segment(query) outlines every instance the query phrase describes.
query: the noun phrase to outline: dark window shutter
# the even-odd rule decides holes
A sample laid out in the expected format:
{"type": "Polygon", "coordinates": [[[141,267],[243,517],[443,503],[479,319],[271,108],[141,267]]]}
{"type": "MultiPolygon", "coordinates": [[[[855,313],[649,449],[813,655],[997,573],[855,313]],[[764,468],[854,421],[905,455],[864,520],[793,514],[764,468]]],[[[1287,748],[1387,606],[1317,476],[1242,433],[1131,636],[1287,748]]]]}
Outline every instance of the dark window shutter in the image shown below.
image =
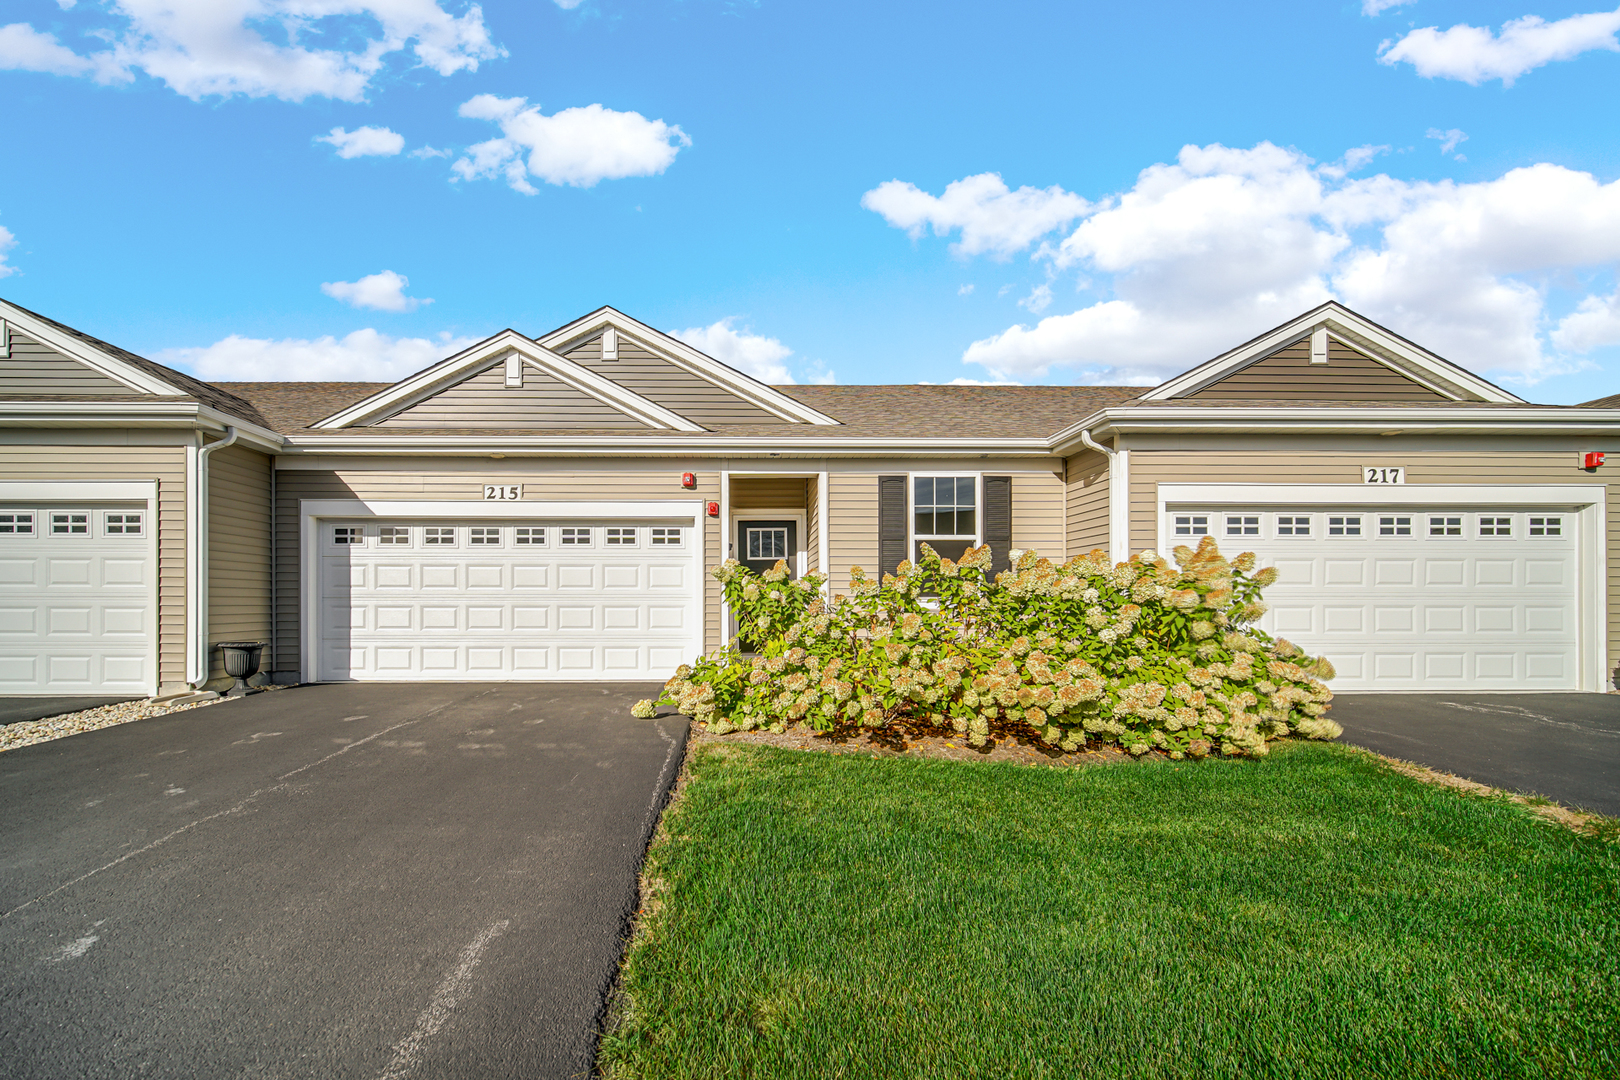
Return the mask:
{"type": "Polygon", "coordinates": [[[982,478],[984,510],[984,538],[991,548],[991,576],[1010,567],[1009,552],[1012,541],[1012,503],[1011,496],[1012,478],[1008,476],[986,476],[982,478]]]}
{"type": "Polygon", "coordinates": [[[908,521],[907,476],[903,475],[879,475],[879,576],[896,572],[900,562],[907,558],[908,521]]]}

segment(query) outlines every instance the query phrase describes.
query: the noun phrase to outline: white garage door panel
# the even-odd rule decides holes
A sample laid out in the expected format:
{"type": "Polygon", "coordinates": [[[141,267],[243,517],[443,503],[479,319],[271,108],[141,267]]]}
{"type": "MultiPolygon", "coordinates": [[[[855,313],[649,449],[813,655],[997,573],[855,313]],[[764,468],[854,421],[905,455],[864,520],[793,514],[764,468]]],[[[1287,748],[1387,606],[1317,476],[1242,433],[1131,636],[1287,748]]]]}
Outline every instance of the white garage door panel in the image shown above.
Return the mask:
{"type": "Polygon", "coordinates": [[[658,524],[660,539],[668,540],[679,527],[680,544],[653,544],[653,524],[613,521],[482,521],[470,523],[403,521],[385,523],[320,521],[320,678],[327,680],[406,680],[622,678],[662,680],[701,649],[696,604],[699,578],[692,525],[658,524]],[[545,531],[545,544],[517,544],[517,528],[545,531]],[[563,528],[589,531],[587,542],[563,545],[563,528]],[[426,528],[453,530],[434,537],[452,542],[428,545],[426,528]],[[473,545],[472,528],[484,530],[479,538],[496,542],[473,545]],[[609,527],[622,543],[607,544],[609,527]]]}
{"type": "Polygon", "coordinates": [[[104,504],[66,508],[37,505],[26,507],[0,506],[0,599],[0,694],[109,693],[149,693],[154,682],[152,568],[144,504],[104,504]],[[31,531],[20,531],[16,517],[32,513],[31,531]],[[53,509],[70,517],[56,524],[63,534],[53,532],[53,509]]]}
{"type": "Polygon", "coordinates": [[[1580,681],[1575,512],[1511,507],[1482,507],[1429,513],[1409,508],[1385,510],[1376,507],[1321,512],[1276,507],[1206,508],[1170,512],[1166,530],[1176,544],[1189,542],[1188,531],[1206,527],[1229,556],[1248,549],[1279,572],[1278,582],[1265,592],[1268,611],[1260,626],[1334,662],[1337,690],[1575,689],[1580,681]],[[1227,536],[1228,516],[1241,514],[1249,535],[1227,536]],[[1282,535],[1299,517],[1309,517],[1309,535],[1282,535]],[[1359,525],[1360,535],[1329,535],[1330,526],[1346,533],[1359,525]]]}

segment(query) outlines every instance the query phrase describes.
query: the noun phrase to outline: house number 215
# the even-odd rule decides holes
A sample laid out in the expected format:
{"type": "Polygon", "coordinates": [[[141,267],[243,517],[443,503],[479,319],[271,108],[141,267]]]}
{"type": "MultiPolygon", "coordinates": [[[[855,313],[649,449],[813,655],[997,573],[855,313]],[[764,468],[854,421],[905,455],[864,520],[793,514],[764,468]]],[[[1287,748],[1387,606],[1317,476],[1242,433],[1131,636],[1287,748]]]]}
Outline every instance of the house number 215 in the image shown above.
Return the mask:
{"type": "Polygon", "coordinates": [[[1384,485],[1391,484],[1404,484],[1404,467],[1363,467],[1364,483],[1384,485]]]}
{"type": "Polygon", "coordinates": [[[521,498],[521,485],[483,485],[483,498],[487,501],[515,501],[521,498]]]}

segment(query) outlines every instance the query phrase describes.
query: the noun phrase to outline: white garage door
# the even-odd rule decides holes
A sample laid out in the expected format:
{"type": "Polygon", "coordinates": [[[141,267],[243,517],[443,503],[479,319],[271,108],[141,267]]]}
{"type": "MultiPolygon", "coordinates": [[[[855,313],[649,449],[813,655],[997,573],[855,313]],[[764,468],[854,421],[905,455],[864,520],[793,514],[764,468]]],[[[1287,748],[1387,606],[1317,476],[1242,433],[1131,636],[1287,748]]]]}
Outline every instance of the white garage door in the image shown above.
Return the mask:
{"type": "Polygon", "coordinates": [[[700,652],[698,540],[690,523],[524,520],[344,522],[320,521],[320,680],[440,680],[597,678],[664,679],[700,652]]]}
{"type": "Polygon", "coordinates": [[[68,694],[146,694],[155,689],[153,568],[146,505],[140,504],[0,506],[0,694],[33,695],[68,694]]]}
{"type": "Polygon", "coordinates": [[[1331,660],[1336,668],[1335,690],[1574,689],[1580,686],[1576,521],[1574,511],[1494,507],[1425,511],[1414,508],[1324,510],[1271,507],[1219,507],[1168,512],[1167,533],[1177,544],[1205,534],[1216,536],[1225,555],[1253,549],[1262,565],[1276,565],[1280,579],[1264,595],[1269,608],[1261,627],[1331,660]]]}

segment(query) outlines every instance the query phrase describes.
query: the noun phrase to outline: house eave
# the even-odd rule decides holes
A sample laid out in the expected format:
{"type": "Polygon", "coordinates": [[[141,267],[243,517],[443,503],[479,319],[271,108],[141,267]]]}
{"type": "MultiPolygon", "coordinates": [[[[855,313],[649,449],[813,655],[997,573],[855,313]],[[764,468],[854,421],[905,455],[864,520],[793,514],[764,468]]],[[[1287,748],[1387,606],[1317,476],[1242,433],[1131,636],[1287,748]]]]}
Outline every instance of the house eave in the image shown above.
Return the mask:
{"type": "Polygon", "coordinates": [[[16,401],[0,403],[0,426],[31,428],[149,428],[221,432],[228,426],[238,429],[240,441],[270,452],[279,452],[286,441],[277,433],[196,402],[92,402],[80,403],[16,401]]]}
{"type": "Polygon", "coordinates": [[[288,437],[282,453],[289,455],[309,454],[375,456],[594,456],[617,457],[664,456],[691,457],[877,457],[1048,456],[1052,452],[1047,438],[949,439],[911,439],[809,436],[804,438],[734,437],[496,436],[331,436],[302,434],[288,437]]]}

